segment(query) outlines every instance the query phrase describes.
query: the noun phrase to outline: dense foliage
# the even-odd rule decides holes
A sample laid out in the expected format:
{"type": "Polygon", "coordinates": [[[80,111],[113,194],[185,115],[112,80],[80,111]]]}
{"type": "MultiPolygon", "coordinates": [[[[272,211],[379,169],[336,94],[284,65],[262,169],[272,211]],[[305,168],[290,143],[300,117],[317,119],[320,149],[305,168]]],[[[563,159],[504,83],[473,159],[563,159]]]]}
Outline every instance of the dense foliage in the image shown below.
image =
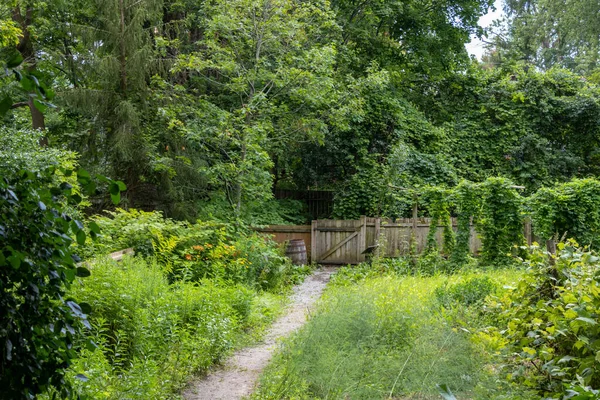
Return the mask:
{"type": "MultiPolygon", "coordinates": [[[[55,169],[45,169],[34,173],[22,171],[10,179],[6,177],[0,180],[0,272],[1,297],[0,338],[2,349],[0,381],[4,395],[8,398],[33,398],[51,385],[58,387],[63,396],[68,395],[70,387],[64,381],[64,370],[76,355],[72,345],[79,337],[84,326],[90,326],[85,317],[90,308],[88,303],[79,303],[66,294],[76,276],[90,276],[90,270],[76,264],[80,259],[73,251],[71,245],[75,239],[80,244],[84,243],[88,235],[94,237],[99,233],[98,225],[92,224],[85,230],[83,223],[72,216],[72,207],[82,201],[67,182],[56,184],[55,169]]],[[[87,186],[94,184],[87,172],[80,170],[77,174],[79,182],[87,186]]],[[[116,195],[121,190],[116,182],[109,182],[116,187],[116,195]]],[[[62,174],[72,174],[71,170],[62,174]]]]}
{"type": "Polygon", "coordinates": [[[578,247],[577,242],[559,243],[559,252],[555,263],[548,263],[548,255],[536,248],[528,262],[528,272],[515,288],[490,302],[490,311],[494,311],[499,329],[491,331],[492,337],[498,337],[498,342],[503,344],[502,354],[508,379],[519,385],[530,387],[544,398],[563,398],[598,399],[598,339],[599,335],[597,311],[600,291],[597,280],[598,270],[598,256],[578,247]]]}
{"type": "Polygon", "coordinates": [[[76,392],[81,398],[98,399],[130,398],[157,399],[174,398],[192,374],[204,371],[227,354],[239,341],[243,332],[260,329],[273,318],[281,307],[281,298],[267,293],[260,294],[242,285],[227,286],[204,280],[202,286],[189,282],[169,283],[161,265],[154,260],[125,259],[120,265],[110,259],[101,259],[90,264],[92,277],[74,283],[69,293],[75,300],[88,303],[91,308],[88,318],[92,328],[86,332],[85,339],[95,342],[96,348],[83,347],[82,339],[76,342],[74,349],[80,353],[67,372],[67,380],[72,381],[76,392]],[[86,379],[76,379],[79,374],[84,375],[86,379]]]}
{"type": "Polygon", "coordinates": [[[260,328],[278,308],[276,298],[308,270],[292,266],[275,243],[254,233],[248,226],[306,222],[309,216],[302,201],[274,199],[279,190],[331,189],[335,194],[332,217],[352,220],[362,216],[432,218],[425,254],[417,258],[413,239],[410,259],[380,260],[343,272],[333,281],[339,286],[365,285],[355,290],[335,289],[312,323],[314,330],[302,333],[292,342],[304,352],[283,354],[278,361],[283,368],[259,395],[375,397],[409,393],[422,373],[460,381],[461,391],[476,391],[477,387],[458,374],[416,364],[409,378],[402,374],[410,360],[409,343],[420,335],[440,347],[418,340],[421,359],[443,349],[446,339],[470,376],[482,363],[458,357],[471,348],[466,337],[451,329],[454,323],[469,331],[464,315],[483,321],[476,309],[498,290],[496,283],[478,276],[441,286],[439,273],[461,273],[476,266],[512,266],[520,255],[533,267],[523,283],[494,304],[500,315],[484,322],[508,325],[479,340],[512,349],[506,364],[520,363],[524,368],[511,376],[542,396],[591,395],[598,387],[595,341],[595,256],[568,245],[555,261],[524,253],[523,221],[531,218],[534,234],[542,241],[565,236],[596,248],[600,226],[600,116],[598,5],[590,0],[506,0],[505,12],[482,63],[469,59],[464,47],[470,36],[484,33],[477,20],[493,5],[493,0],[389,0],[373,2],[342,0],[6,0],[0,6],[0,259],[2,292],[0,385],[8,397],[67,396],[72,388],[83,398],[167,398],[175,395],[189,376],[221,359],[245,331],[260,328]],[[413,274],[436,286],[417,294],[428,303],[415,312],[386,293],[413,290],[405,283],[375,276],[413,274]],[[133,247],[137,256],[119,265],[103,258],[108,252],[133,247]],[[484,243],[477,261],[469,252],[473,227],[484,243]],[[328,333],[332,319],[338,327],[337,336],[328,333]],[[332,349],[351,358],[328,357],[332,349]],[[310,370],[313,363],[332,373],[310,370]],[[458,230],[453,230],[450,217],[458,218],[458,230]],[[90,268],[79,265],[78,252],[90,268]]]}
{"type": "Polygon", "coordinates": [[[541,189],[533,195],[529,202],[535,231],[538,236],[545,240],[564,237],[574,238],[580,243],[596,248],[599,244],[598,237],[600,226],[600,210],[597,205],[600,198],[600,182],[592,179],[576,180],[560,185],[541,189]]]}

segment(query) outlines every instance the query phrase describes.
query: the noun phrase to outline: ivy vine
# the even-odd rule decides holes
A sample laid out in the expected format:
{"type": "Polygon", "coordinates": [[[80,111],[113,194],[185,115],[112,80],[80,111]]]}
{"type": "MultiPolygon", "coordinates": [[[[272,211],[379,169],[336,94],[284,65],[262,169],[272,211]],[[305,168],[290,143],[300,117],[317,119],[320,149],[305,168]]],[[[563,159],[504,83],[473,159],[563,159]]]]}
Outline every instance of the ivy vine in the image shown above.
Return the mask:
{"type": "Polygon", "coordinates": [[[452,253],[455,245],[455,236],[452,227],[451,216],[450,212],[451,204],[449,199],[451,191],[445,188],[436,186],[430,186],[424,190],[423,197],[426,203],[431,219],[427,240],[426,253],[434,252],[438,250],[438,246],[436,238],[437,229],[439,225],[443,225],[443,245],[442,252],[448,255],[452,253]]]}
{"type": "Polygon", "coordinates": [[[477,219],[480,213],[481,207],[481,191],[479,185],[469,181],[463,180],[453,189],[452,196],[452,200],[455,206],[457,214],[457,224],[456,241],[454,249],[451,255],[451,261],[457,265],[463,265],[467,263],[470,255],[470,248],[469,244],[471,236],[471,219],[477,219]]]}
{"type": "Polygon", "coordinates": [[[514,245],[522,245],[524,241],[523,230],[522,199],[515,189],[511,181],[505,178],[493,177],[486,180],[481,186],[482,203],[481,214],[477,224],[478,230],[482,235],[482,263],[492,265],[505,265],[511,262],[511,250],[514,245]]]}
{"type": "Polygon", "coordinates": [[[578,242],[582,244],[596,246],[600,245],[600,181],[592,179],[575,179],[575,180],[550,188],[542,188],[529,198],[528,204],[534,230],[537,236],[544,240],[548,240],[555,236],[565,235],[570,238],[574,238],[578,242]]]}

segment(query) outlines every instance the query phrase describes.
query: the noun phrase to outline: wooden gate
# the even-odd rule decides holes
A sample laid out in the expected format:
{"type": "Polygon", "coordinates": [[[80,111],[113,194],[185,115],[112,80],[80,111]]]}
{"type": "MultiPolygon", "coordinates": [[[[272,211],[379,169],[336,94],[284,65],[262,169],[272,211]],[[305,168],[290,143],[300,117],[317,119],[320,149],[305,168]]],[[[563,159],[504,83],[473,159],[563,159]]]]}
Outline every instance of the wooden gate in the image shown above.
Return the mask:
{"type": "Polygon", "coordinates": [[[365,260],[365,256],[363,253],[367,246],[367,218],[363,216],[360,220],[316,220],[312,221],[311,232],[312,239],[311,246],[312,261],[324,264],[356,264],[365,260]]]}

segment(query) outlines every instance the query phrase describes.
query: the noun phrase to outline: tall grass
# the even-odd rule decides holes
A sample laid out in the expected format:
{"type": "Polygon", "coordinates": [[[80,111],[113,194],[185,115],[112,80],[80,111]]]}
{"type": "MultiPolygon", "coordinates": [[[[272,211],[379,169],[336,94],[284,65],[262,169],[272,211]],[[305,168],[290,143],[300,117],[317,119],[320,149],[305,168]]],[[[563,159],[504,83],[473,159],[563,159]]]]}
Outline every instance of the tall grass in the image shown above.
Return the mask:
{"type": "MultiPolygon", "coordinates": [[[[280,353],[264,374],[258,391],[252,398],[257,399],[439,399],[437,384],[447,384],[459,398],[472,398],[485,370],[486,357],[473,346],[468,333],[449,321],[435,293],[436,289],[466,282],[480,275],[470,274],[465,276],[405,277],[393,276],[369,277],[365,280],[348,284],[348,280],[338,280],[338,285],[329,289],[322,301],[318,312],[297,335],[285,343],[280,353]]],[[[515,275],[507,271],[491,272],[492,279],[503,284],[515,275]]],[[[476,310],[469,315],[476,315],[476,310]]]]}
{"type": "Polygon", "coordinates": [[[92,275],[73,286],[68,295],[91,306],[89,320],[92,326],[87,335],[97,347],[85,347],[83,341],[78,348],[79,356],[69,369],[68,377],[74,384],[78,395],[85,399],[157,399],[179,398],[177,393],[193,374],[205,370],[228,354],[237,343],[249,341],[247,333],[261,329],[275,318],[282,306],[282,297],[274,294],[259,293],[243,285],[226,286],[207,280],[200,285],[188,282],[169,283],[163,268],[150,259],[128,258],[119,264],[109,259],[101,259],[90,263],[92,275]]]}

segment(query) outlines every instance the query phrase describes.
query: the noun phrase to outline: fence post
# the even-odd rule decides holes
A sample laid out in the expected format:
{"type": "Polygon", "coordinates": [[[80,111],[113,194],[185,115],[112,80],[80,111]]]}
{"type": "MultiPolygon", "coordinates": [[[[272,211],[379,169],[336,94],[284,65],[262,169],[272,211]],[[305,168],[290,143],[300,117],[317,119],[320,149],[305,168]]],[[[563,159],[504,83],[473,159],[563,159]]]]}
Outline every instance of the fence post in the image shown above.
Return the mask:
{"type": "Polygon", "coordinates": [[[311,262],[314,263],[318,262],[317,245],[317,232],[318,220],[312,220],[311,223],[311,262]]]}
{"type": "Polygon", "coordinates": [[[361,262],[365,261],[366,257],[363,253],[366,249],[367,224],[367,217],[363,215],[359,220],[360,232],[358,237],[357,256],[357,261],[361,262]]]}

